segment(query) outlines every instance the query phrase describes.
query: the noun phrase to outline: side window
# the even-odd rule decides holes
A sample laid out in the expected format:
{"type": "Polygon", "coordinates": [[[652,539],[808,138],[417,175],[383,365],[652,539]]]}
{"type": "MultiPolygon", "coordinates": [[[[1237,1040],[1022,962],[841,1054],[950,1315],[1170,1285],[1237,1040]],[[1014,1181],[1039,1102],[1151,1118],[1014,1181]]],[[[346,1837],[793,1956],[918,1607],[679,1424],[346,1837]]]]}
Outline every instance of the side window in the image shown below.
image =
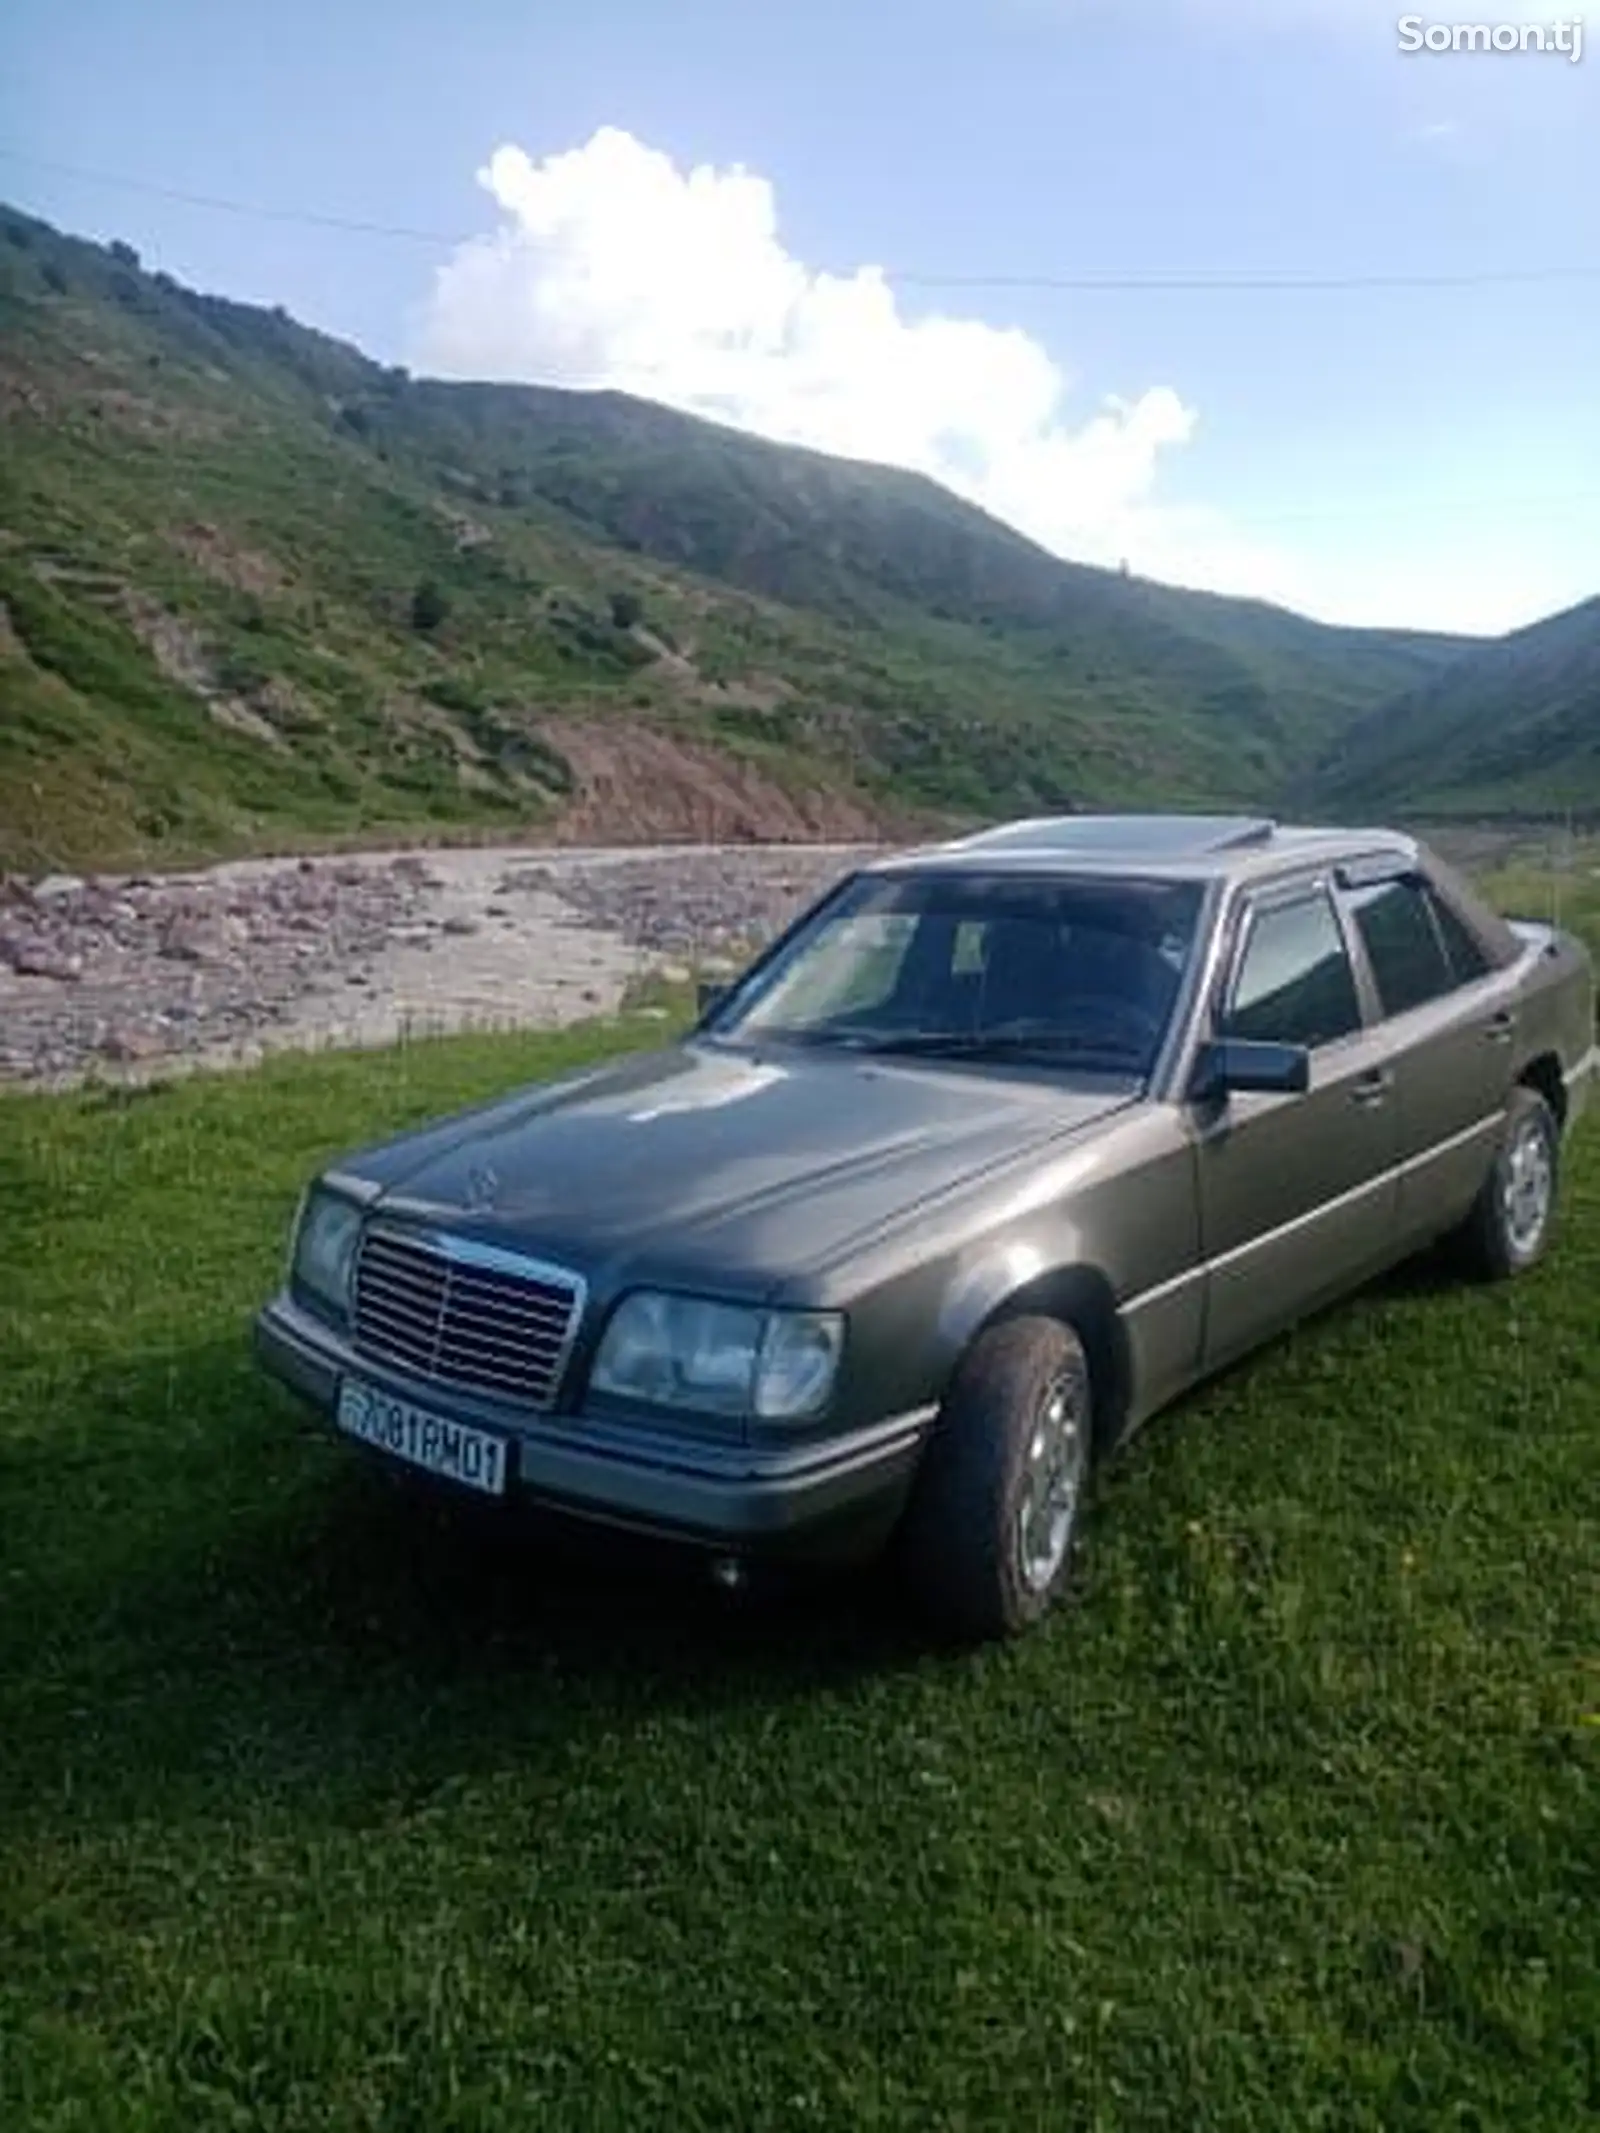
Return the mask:
{"type": "Polygon", "coordinates": [[[951,961],[951,974],[957,978],[980,977],[985,970],[988,928],[986,921],[960,920],[955,929],[951,961]]]}
{"type": "Polygon", "coordinates": [[[1222,1021],[1221,1035],[1315,1048],[1359,1029],[1361,1014],[1353,975],[1338,922],[1328,897],[1320,892],[1295,902],[1258,911],[1250,925],[1230,1003],[1222,1021]]]}
{"type": "Polygon", "coordinates": [[[1465,985],[1487,974],[1491,967],[1489,958],[1479,941],[1451,905],[1434,892],[1428,898],[1439,928],[1456,983],[1465,985]]]}
{"type": "Polygon", "coordinates": [[[1413,880],[1395,880],[1356,892],[1351,898],[1352,914],[1370,960],[1384,1014],[1396,1016],[1452,991],[1458,981],[1447,956],[1425,886],[1413,880]]]}

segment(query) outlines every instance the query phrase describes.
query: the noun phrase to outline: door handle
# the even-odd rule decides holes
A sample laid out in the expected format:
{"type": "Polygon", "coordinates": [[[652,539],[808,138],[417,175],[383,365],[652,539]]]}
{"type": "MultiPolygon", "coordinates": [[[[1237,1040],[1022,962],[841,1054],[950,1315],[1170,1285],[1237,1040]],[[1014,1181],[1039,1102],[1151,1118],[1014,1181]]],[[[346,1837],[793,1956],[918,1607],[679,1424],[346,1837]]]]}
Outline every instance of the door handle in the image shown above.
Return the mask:
{"type": "Polygon", "coordinates": [[[1492,1016],[1484,1026],[1484,1036],[1488,1042],[1503,1045],[1511,1042],[1515,1035],[1516,1025],[1514,1015],[1508,1010],[1501,1010],[1492,1016]]]}
{"type": "Polygon", "coordinates": [[[1385,1068],[1375,1068],[1361,1075],[1352,1086],[1351,1093],[1352,1101],[1363,1107],[1377,1107],[1385,1102],[1393,1082],[1392,1072],[1385,1068]]]}

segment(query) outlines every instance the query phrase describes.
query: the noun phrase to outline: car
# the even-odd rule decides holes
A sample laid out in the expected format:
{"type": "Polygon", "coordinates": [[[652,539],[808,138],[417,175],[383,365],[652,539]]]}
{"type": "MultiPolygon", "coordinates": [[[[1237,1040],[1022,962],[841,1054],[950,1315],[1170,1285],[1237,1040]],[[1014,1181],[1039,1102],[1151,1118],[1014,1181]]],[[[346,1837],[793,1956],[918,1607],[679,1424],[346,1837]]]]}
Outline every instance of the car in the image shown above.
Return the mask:
{"type": "Polygon", "coordinates": [[[254,1324],[262,1364],[352,1438],[447,1490],[670,1538],[699,1550],[727,1581],[766,1558],[829,1565],[889,1553],[930,1622],[959,1639],[1001,1639],[1035,1624],[1064,1589],[1092,1466],[1202,1379],[1409,1256],[1442,1242],[1481,1277],[1519,1276],[1547,1250],[1564,1148],[1597,1071],[1594,969],[1582,945],[1552,924],[1504,920],[1426,846],[1397,832],[1294,827],[1257,817],[1082,814],[1018,822],[874,860],[847,874],[725,988],[703,988],[699,1018],[680,1040],[535,1085],[343,1158],[309,1184],[297,1218],[284,1285],[254,1324]]]}

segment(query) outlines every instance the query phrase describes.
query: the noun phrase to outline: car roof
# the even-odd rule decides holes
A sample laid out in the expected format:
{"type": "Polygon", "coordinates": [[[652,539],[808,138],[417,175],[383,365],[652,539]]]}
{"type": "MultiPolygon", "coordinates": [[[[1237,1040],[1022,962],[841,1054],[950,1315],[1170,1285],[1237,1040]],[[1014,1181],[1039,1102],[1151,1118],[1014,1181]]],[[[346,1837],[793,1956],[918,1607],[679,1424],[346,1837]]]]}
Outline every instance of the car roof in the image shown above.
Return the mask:
{"type": "Polygon", "coordinates": [[[1359,856],[1383,854],[1408,863],[1420,855],[1414,840],[1389,830],[1283,825],[1268,817],[1203,814],[1085,814],[1016,820],[940,843],[898,852],[874,862],[872,871],[943,869],[1126,874],[1179,879],[1255,878],[1299,865],[1332,864],[1359,856]]]}

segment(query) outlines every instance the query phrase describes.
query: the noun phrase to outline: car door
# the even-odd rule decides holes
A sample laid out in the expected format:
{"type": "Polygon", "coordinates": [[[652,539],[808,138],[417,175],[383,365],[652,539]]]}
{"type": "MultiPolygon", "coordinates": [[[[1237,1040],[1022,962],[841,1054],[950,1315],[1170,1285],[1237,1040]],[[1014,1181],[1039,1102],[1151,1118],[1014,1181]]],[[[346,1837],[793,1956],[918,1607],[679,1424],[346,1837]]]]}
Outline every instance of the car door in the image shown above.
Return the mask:
{"type": "Polygon", "coordinates": [[[1226,976],[1213,1010],[1211,1034],[1295,1045],[1310,1053],[1310,1086],[1301,1094],[1234,1093],[1192,1106],[1206,1291],[1204,1353],[1208,1369],[1224,1363],[1376,1271],[1391,1255],[1395,1199],[1395,1123],[1388,1032],[1368,1025],[1344,927],[1328,885],[1319,881],[1254,893],[1244,906],[1226,976]]]}
{"type": "Polygon", "coordinates": [[[1391,1044],[1398,1173],[1396,1220],[1402,1242],[1414,1246],[1447,1229],[1464,1216],[1487,1173],[1500,1132],[1514,1055],[1516,979],[1493,969],[1483,949],[1422,874],[1393,868],[1386,874],[1357,876],[1339,890],[1391,1044]]]}

